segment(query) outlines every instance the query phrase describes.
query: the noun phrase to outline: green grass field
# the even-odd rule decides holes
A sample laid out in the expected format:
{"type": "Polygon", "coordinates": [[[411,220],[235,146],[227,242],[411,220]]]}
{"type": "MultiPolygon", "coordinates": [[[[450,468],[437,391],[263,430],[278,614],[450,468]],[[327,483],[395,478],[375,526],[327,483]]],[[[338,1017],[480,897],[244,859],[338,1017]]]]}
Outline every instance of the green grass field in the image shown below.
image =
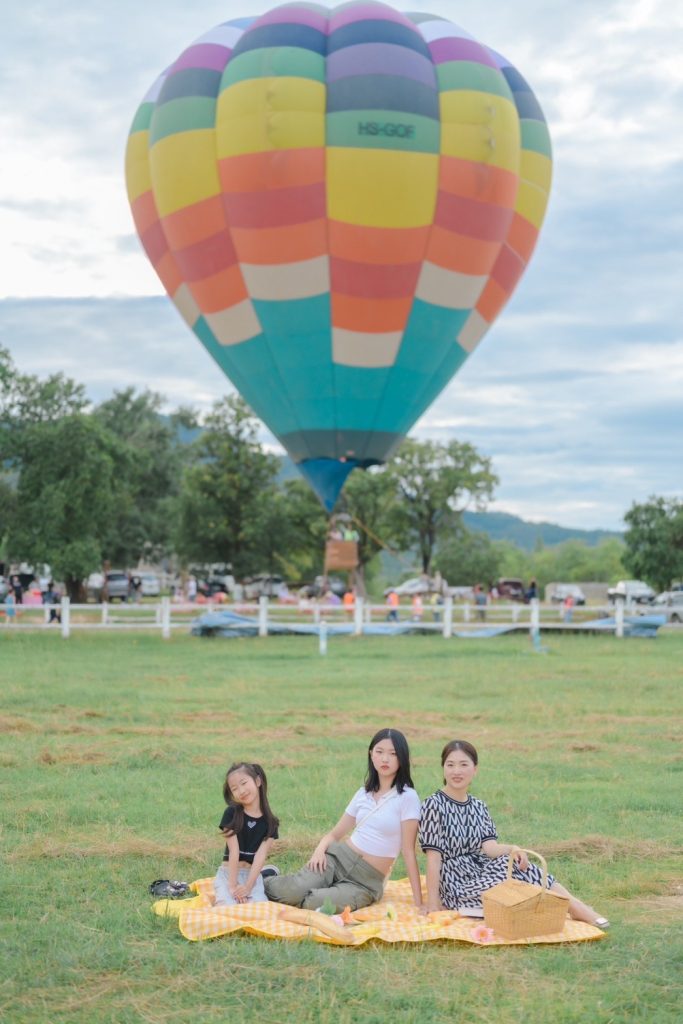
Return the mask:
{"type": "Polygon", "coordinates": [[[0,1018],[10,1024],[289,1022],[486,1022],[491,1024],[669,1022],[681,1020],[683,735],[680,711],[683,635],[663,632],[656,641],[573,636],[549,637],[547,654],[535,654],[524,637],[449,642],[437,637],[331,639],[327,658],[319,657],[315,639],[205,640],[176,636],[168,643],[153,635],[18,634],[0,633],[3,894],[0,1018]],[[487,801],[503,841],[514,841],[545,853],[557,878],[613,921],[604,942],[542,947],[480,948],[444,943],[392,947],[375,943],[356,950],[239,936],[193,945],[182,938],[175,923],[152,916],[146,886],[157,877],[192,879],[213,874],[221,856],[222,781],[227,764],[236,759],[260,760],[268,772],[272,805],[282,820],[277,862],[284,869],[299,866],[363,780],[367,743],[377,727],[402,728],[412,745],[415,784],[423,798],[440,785],[439,751],[448,738],[468,738],[479,748],[481,764],[474,792],[487,801]]]}

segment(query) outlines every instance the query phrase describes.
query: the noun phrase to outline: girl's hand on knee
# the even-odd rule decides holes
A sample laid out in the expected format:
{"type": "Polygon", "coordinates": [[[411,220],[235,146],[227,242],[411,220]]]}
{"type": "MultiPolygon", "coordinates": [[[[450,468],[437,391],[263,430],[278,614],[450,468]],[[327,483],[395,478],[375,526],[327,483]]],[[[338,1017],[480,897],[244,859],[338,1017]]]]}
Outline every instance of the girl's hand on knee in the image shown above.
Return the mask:
{"type": "Polygon", "coordinates": [[[234,898],[240,902],[245,902],[248,898],[250,894],[250,890],[245,886],[239,883],[235,888],[233,892],[234,898]]]}

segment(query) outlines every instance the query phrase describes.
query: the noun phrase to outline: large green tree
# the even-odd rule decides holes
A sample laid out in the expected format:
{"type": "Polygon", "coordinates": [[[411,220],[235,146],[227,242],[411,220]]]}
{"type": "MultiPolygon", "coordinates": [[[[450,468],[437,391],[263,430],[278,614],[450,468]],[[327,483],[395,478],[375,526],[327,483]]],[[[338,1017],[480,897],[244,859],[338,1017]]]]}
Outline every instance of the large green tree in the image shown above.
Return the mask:
{"type": "Polygon", "coordinates": [[[104,554],[104,541],[109,532],[119,495],[119,481],[124,473],[126,454],[115,437],[90,415],[75,412],[51,422],[37,422],[24,427],[21,436],[21,460],[16,493],[16,510],[9,524],[7,546],[11,553],[34,563],[49,563],[54,577],[65,582],[71,600],[78,600],[83,579],[101,565],[104,554]]]}
{"type": "Polygon", "coordinates": [[[683,579],[683,500],[653,496],[645,503],[633,503],[624,518],[628,528],[625,535],[626,548],[623,559],[626,570],[636,578],[645,580],[661,591],[668,589],[673,581],[683,579]]]}
{"type": "Polygon", "coordinates": [[[423,443],[408,438],[401,446],[386,470],[395,486],[396,500],[391,516],[392,532],[402,549],[415,548],[419,551],[423,572],[429,573],[439,533],[448,528],[459,528],[461,514],[468,508],[483,509],[491,497],[498,479],[492,470],[490,459],[481,456],[472,445],[454,440],[444,444],[428,441],[423,443]]]}
{"type": "Polygon", "coordinates": [[[231,564],[236,578],[263,568],[258,562],[263,558],[263,530],[262,503],[269,501],[278,467],[277,459],[264,451],[257,439],[258,422],[245,402],[239,396],[231,396],[215,404],[203,425],[203,431],[192,447],[192,463],[185,469],[179,501],[179,517],[176,534],[176,549],[186,562],[231,564]]]}
{"type": "Polygon", "coordinates": [[[493,583],[500,575],[500,569],[502,562],[502,551],[486,534],[479,532],[471,532],[463,528],[455,530],[444,542],[439,543],[435,557],[435,566],[451,586],[470,586],[480,583],[486,587],[493,583]]]}
{"type": "MultiPolygon", "coordinates": [[[[179,493],[184,451],[188,448],[178,442],[178,431],[175,421],[161,416],[162,396],[148,391],[137,393],[132,388],[116,393],[95,410],[96,419],[126,448],[125,475],[120,481],[119,496],[106,540],[106,556],[112,564],[124,566],[133,565],[143,558],[156,561],[170,551],[177,497],[179,493]]],[[[178,422],[185,423],[186,413],[181,411],[178,422]]]]}

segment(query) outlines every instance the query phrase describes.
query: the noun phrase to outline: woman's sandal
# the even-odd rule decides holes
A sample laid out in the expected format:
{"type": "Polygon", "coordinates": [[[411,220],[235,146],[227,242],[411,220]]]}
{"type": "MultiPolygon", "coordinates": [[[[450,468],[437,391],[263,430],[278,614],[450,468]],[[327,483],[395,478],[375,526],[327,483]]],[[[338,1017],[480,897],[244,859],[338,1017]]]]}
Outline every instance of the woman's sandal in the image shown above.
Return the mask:
{"type": "Polygon", "coordinates": [[[609,920],[603,917],[598,917],[593,923],[594,927],[596,927],[604,931],[610,929],[610,924],[609,920]]]}

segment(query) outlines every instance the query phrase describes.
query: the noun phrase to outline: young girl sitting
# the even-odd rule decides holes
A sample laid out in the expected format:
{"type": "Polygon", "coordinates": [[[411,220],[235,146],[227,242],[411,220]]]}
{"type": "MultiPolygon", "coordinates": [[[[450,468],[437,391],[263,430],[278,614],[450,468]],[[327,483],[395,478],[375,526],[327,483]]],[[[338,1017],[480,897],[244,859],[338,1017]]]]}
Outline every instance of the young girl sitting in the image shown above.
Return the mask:
{"type": "MultiPolygon", "coordinates": [[[[455,909],[465,916],[483,917],[481,893],[507,879],[508,856],[513,849],[511,845],[498,843],[496,828],[484,803],[468,794],[468,789],[477,771],[478,757],[476,749],[465,740],[453,740],[444,747],[441,757],[445,787],[426,799],[422,807],[419,832],[420,845],[427,856],[427,910],[455,909]]],[[[570,917],[604,929],[609,927],[609,922],[572,895],[548,874],[546,887],[569,898],[570,917]]],[[[514,856],[512,878],[537,885],[542,881],[541,868],[529,863],[526,853],[519,851],[514,856]]]]}
{"type": "Polygon", "coordinates": [[[225,906],[249,902],[267,902],[261,872],[273,842],[278,836],[279,819],[272,814],[267,797],[267,782],[265,772],[260,765],[241,762],[231,765],[226,775],[223,792],[227,806],[219,826],[227,840],[223,862],[214,879],[215,906],[225,906]]]}
{"type": "Polygon", "coordinates": [[[264,884],[270,900],[308,909],[317,909],[329,900],[340,913],[346,905],[354,910],[382,899],[385,882],[399,853],[403,854],[416,906],[422,907],[422,896],[415,846],[420,810],[420,802],[411,779],[409,749],[405,737],[398,730],[382,729],[371,740],[368,752],[368,767],[364,786],[356,792],[339,821],[319,842],[306,866],[293,875],[268,878],[264,884]]]}

